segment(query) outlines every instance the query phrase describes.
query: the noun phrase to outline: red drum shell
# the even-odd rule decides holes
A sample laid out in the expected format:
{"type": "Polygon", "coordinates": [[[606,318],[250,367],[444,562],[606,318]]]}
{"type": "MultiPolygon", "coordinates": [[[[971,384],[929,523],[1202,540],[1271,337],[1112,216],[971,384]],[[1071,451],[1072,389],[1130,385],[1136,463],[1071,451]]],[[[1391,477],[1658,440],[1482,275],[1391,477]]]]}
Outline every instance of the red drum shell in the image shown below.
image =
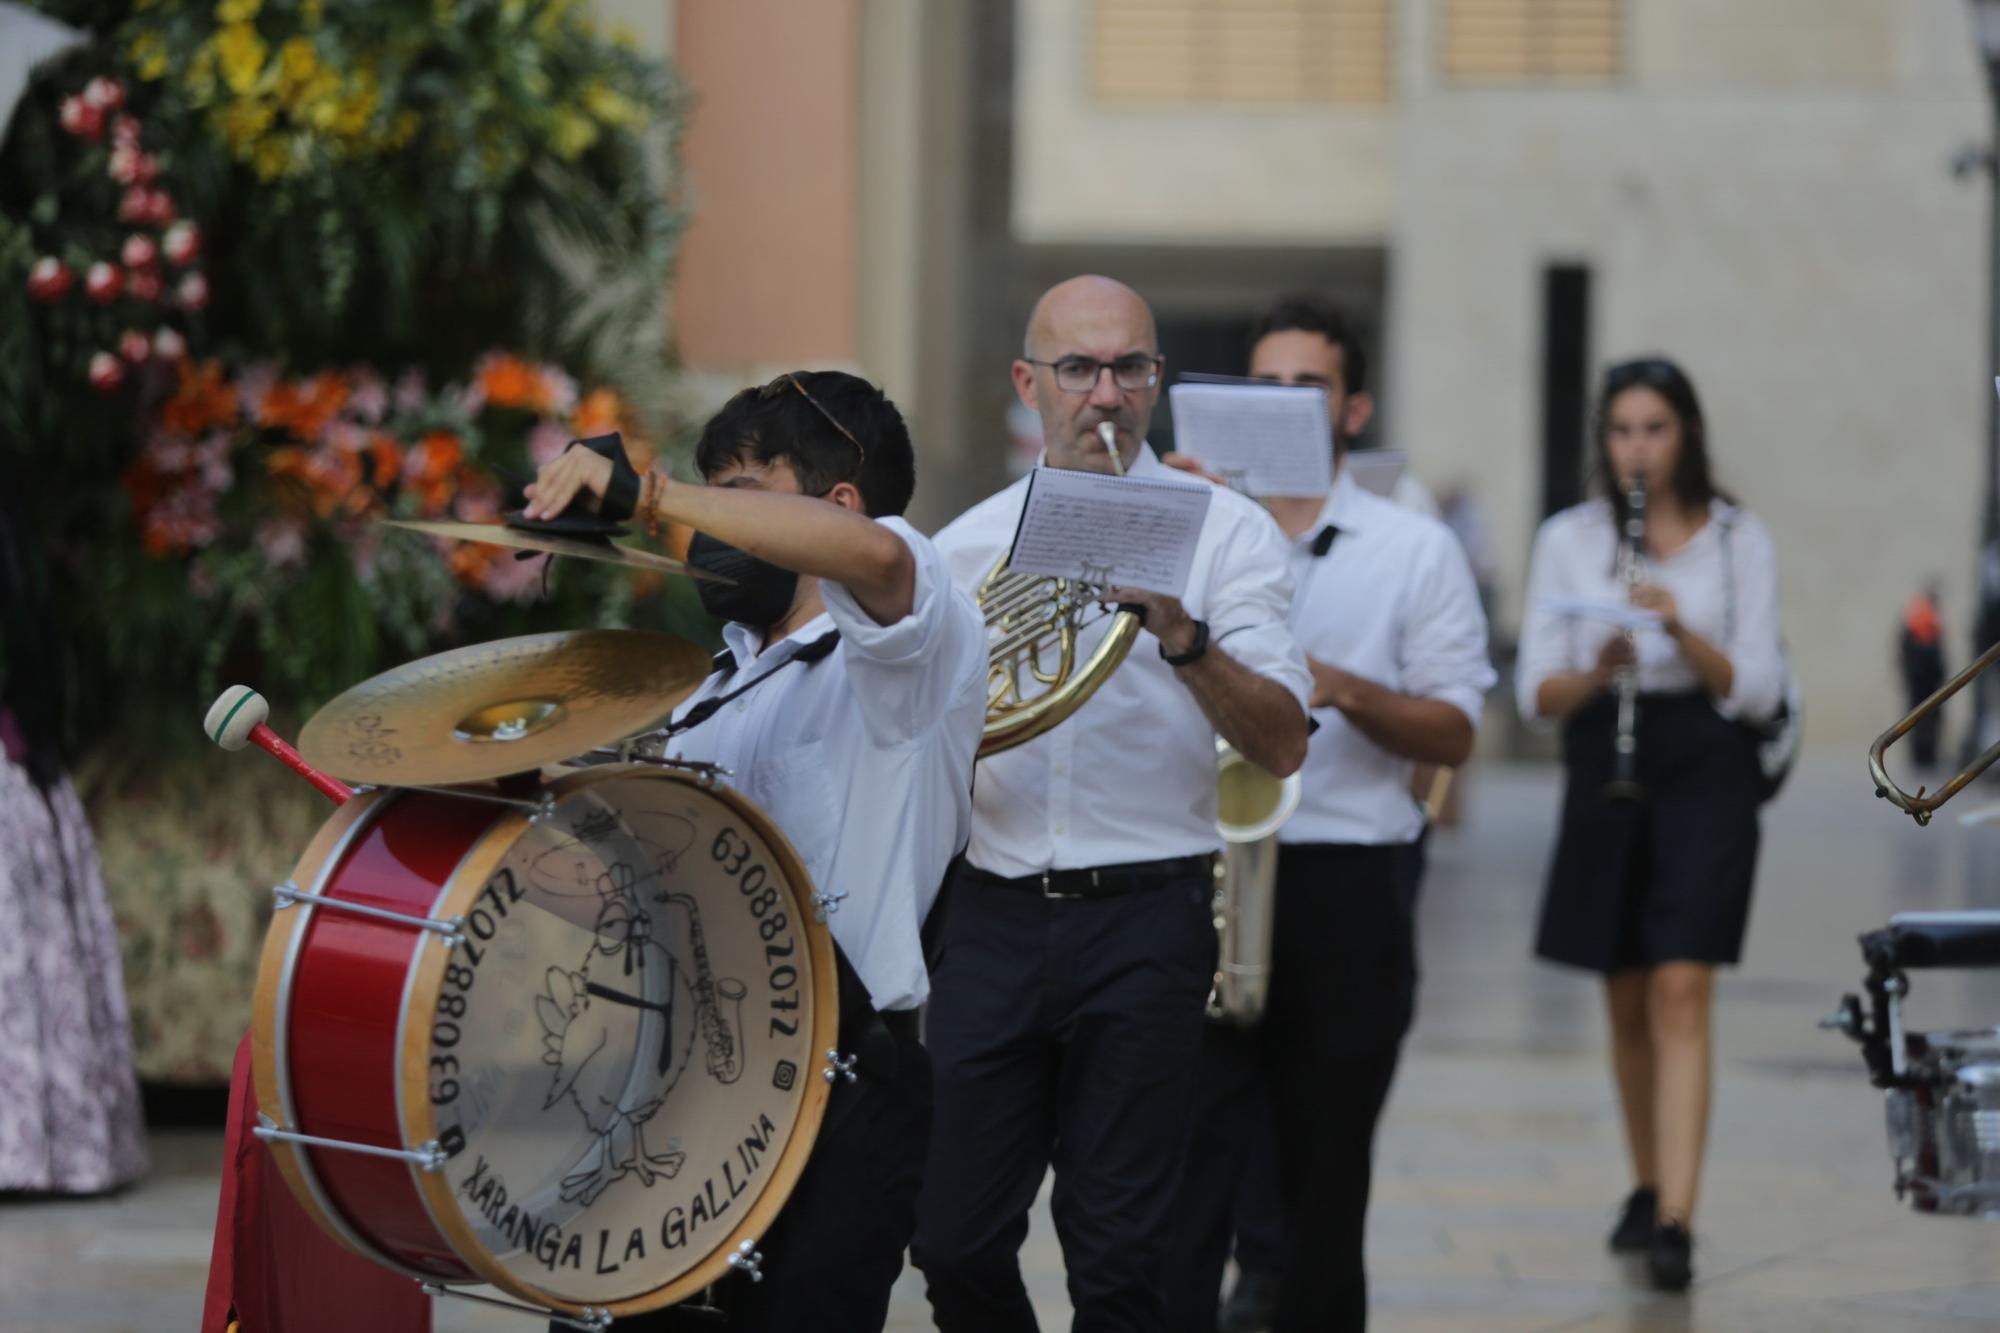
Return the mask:
{"type": "MultiPolygon", "coordinates": [[[[252,1059],[262,1114],[293,1132],[389,1148],[419,1142],[435,1130],[425,1078],[427,1022],[404,1020],[434,1010],[449,951],[416,926],[300,904],[278,910],[264,945],[255,1004],[252,1059]]],[[[418,917],[447,918],[465,909],[528,826],[520,807],[430,792],[394,789],[361,794],[341,807],[315,837],[294,873],[298,890],[418,917]]],[[[296,1197],[322,1228],[356,1253],[424,1282],[493,1284],[517,1297],[571,1313],[583,1309],[524,1283],[492,1259],[477,1242],[441,1177],[399,1159],[273,1142],[273,1158],[296,1197]]],[[[704,1262],[656,1292],[608,1305],[614,1315],[644,1312],[683,1300],[728,1273],[732,1247],[765,1231],[802,1170],[824,1112],[829,1090],[814,1077],[768,1187],[704,1262]]],[[[832,936],[818,925],[806,930],[813,1007],[811,1033],[815,1050],[833,1047],[838,1019],[832,936]]],[[[710,791],[763,836],[789,876],[801,927],[809,920],[811,880],[781,831],[742,797],[725,789],[710,791]]],[[[543,787],[558,795],[598,781],[638,776],[702,788],[694,779],[651,769],[602,766],[569,774],[543,787]]]]}

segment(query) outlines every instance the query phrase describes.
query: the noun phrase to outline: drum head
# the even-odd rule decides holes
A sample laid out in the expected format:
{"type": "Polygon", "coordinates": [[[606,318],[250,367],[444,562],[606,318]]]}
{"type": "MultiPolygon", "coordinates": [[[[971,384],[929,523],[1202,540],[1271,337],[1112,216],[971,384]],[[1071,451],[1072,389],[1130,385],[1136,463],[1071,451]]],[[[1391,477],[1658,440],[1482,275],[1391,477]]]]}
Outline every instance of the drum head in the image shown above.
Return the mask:
{"type": "Polygon", "coordinates": [[[451,1155],[444,1169],[417,1175],[437,1228],[486,1280],[534,1301],[631,1313],[671,1304],[725,1274],[735,1246],[761,1237],[801,1171],[829,1094],[821,1069],[837,1028],[831,935],[813,920],[812,887],[795,852],[769,821],[743,798],[658,769],[594,768],[556,781],[552,817],[506,820],[465,858],[433,913],[465,920],[465,942],[452,950],[418,941],[404,1013],[399,1098],[406,1143],[436,1142],[451,1155]]]}

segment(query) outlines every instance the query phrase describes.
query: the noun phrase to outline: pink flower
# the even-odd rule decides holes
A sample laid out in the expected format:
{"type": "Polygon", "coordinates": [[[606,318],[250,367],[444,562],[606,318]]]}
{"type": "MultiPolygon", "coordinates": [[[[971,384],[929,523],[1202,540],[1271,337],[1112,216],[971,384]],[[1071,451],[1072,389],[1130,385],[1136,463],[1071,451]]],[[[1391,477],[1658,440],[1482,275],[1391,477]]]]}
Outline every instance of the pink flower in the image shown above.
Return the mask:
{"type": "Polygon", "coordinates": [[[324,439],[327,444],[344,452],[355,453],[365,449],[369,441],[369,433],[355,422],[337,419],[329,423],[324,433],[324,439]]]}
{"type": "Polygon", "coordinates": [[[260,552],[273,568],[285,568],[302,562],[306,552],[305,534],[303,528],[295,522],[280,519],[268,521],[260,525],[255,534],[255,542],[260,552]]]}
{"type": "Polygon", "coordinates": [[[151,219],[151,192],[135,184],[126,190],[120,198],[117,216],[120,222],[129,224],[144,223],[151,219]]]}
{"type": "Polygon", "coordinates": [[[388,391],[381,376],[371,368],[359,367],[350,373],[350,393],[347,406],[357,419],[368,424],[380,423],[388,408],[388,391]]]}
{"type": "Polygon", "coordinates": [[[170,326],[163,326],[154,333],[152,343],[152,355],[164,363],[174,363],[184,358],[187,352],[187,345],[183,335],[170,326]]]}
{"type": "Polygon", "coordinates": [[[118,115],[112,123],[112,142],[116,147],[137,149],[141,141],[141,124],[137,119],[129,115],[118,115]]]}
{"type": "Polygon", "coordinates": [[[526,444],[527,452],[531,463],[538,469],[561,455],[566,449],[571,437],[568,431],[558,422],[544,418],[529,433],[526,444]]]}
{"type": "Polygon", "coordinates": [[[110,395],[121,386],[125,377],[124,369],[115,356],[108,352],[101,351],[92,355],[88,367],[88,379],[92,388],[101,394],[110,395]]]}
{"type": "Polygon", "coordinates": [[[511,555],[489,563],[479,580],[479,588],[486,596],[495,601],[517,603],[531,601],[537,596],[542,585],[544,559],[515,560],[511,555]]]}
{"type": "Polygon", "coordinates": [[[43,256],[31,268],[27,286],[28,294],[32,300],[45,303],[56,301],[66,294],[72,283],[73,273],[64,263],[52,256],[43,256]]]}
{"type": "Polygon", "coordinates": [[[450,389],[445,390],[445,396],[451,396],[455,391],[457,408],[467,416],[476,415],[486,403],[486,394],[479,377],[475,376],[472,382],[462,388],[450,389]]]}
{"type": "Polygon", "coordinates": [[[139,169],[141,153],[137,146],[117,145],[108,156],[107,171],[110,178],[120,184],[129,186],[140,184],[139,169]]]}
{"type": "Polygon", "coordinates": [[[428,395],[426,378],[422,369],[413,367],[398,378],[393,393],[393,401],[397,411],[405,414],[417,412],[425,405],[428,395]]]}
{"type": "MultiPolygon", "coordinates": [[[[133,165],[134,183],[149,184],[158,176],[158,160],[155,154],[141,152],[137,156],[133,165]]],[[[155,191],[154,209],[158,210],[165,198],[164,192],[155,191]]],[[[166,207],[172,207],[169,200],[166,207]]]]}
{"type": "Polygon", "coordinates": [[[147,192],[146,215],[144,219],[154,225],[163,227],[176,220],[177,212],[173,199],[163,190],[152,189],[147,192]]]}
{"type": "Polygon", "coordinates": [[[208,282],[200,271],[191,271],[182,278],[177,288],[177,297],[182,306],[191,311],[200,311],[206,307],[210,294],[208,282]]]}
{"type": "Polygon", "coordinates": [[[551,391],[551,411],[565,416],[575,407],[578,399],[578,387],[574,378],[556,366],[547,365],[539,367],[551,391]]]}
{"type": "Polygon", "coordinates": [[[101,305],[108,305],[117,299],[123,286],[123,276],[117,267],[107,262],[99,261],[92,264],[87,272],[85,280],[85,291],[90,300],[101,305]]]}
{"type": "Polygon", "coordinates": [[[159,301],[163,288],[162,279],[157,268],[149,266],[131,272],[128,279],[127,292],[134,300],[147,303],[159,301]]]}
{"type": "Polygon", "coordinates": [[[235,377],[242,414],[247,419],[254,419],[258,416],[264,399],[278,380],[276,366],[270,362],[257,362],[246,367],[235,377]]]}
{"type": "Polygon", "coordinates": [[[127,329],[120,336],[118,344],[118,354],[128,363],[135,366],[140,365],[149,359],[152,351],[152,342],[145,334],[135,329],[127,329]]]}
{"type": "Polygon", "coordinates": [[[157,261],[159,252],[157,244],[149,237],[138,233],[133,233],[126,238],[121,250],[121,260],[127,268],[142,268],[153,264],[157,261]]]}
{"type": "Polygon", "coordinates": [[[192,263],[199,256],[201,245],[201,233],[193,222],[184,220],[173,223],[166,231],[162,241],[162,249],[169,261],[178,266],[184,267],[192,263]]]}
{"type": "Polygon", "coordinates": [[[472,522],[489,522],[499,518],[504,497],[497,483],[484,478],[469,479],[462,485],[454,504],[454,511],[460,520],[472,522]]]}
{"type": "Polygon", "coordinates": [[[122,84],[111,78],[101,76],[91,79],[85,86],[82,96],[85,103],[103,112],[115,112],[124,104],[125,92],[122,84]]]}
{"type": "Polygon", "coordinates": [[[65,131],[94,143],[102,137],[104,122],[103,110],[92,105],[82,97],[74,95],[64,99],[60,105],[59,116],[60,124],[65,131]]]}

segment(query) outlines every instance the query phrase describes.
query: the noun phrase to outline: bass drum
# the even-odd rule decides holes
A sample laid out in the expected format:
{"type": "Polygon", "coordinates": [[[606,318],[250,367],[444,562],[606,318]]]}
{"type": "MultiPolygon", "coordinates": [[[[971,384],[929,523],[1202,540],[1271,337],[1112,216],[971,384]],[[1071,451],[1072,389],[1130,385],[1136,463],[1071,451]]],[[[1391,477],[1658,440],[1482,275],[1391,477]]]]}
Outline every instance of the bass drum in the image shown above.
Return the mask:
{"type": "Polygon", "coordinates": [[[254,1066],[265,1135],[288,1185],[319,1224],[355,1252],[427,1284],[489,1284],[539,1307],[582,1317],[638,1313],[676,1303],[724,1275],[767,1229],[804,1167],[831,1091],[823,1070],[837,1032],[835,953],[801,861],[779,830],[746,799],[686,774],[635,765],[588,768],[517,788],[455,793],[391,789],[356,795],[321,828],[281,895],[262,955],[255,1005],[254,1066]]]}

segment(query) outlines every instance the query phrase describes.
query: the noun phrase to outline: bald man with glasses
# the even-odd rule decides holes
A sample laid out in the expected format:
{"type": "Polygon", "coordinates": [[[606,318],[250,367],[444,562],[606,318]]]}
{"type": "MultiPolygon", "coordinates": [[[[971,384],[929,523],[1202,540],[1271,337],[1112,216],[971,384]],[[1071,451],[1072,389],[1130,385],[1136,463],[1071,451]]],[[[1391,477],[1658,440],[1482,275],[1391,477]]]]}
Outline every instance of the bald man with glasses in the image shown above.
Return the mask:
{"type": "MultiPolygon", "coordinates": [[[[1144,608],[1144,627],[1127,660],[1074,715],[1048,733],[978,763],[970,847],[952,886],[926,1031],[937,1077],[933,1135],[912,1257],[925,1274],[936,1323],[943,1331],[1036,1329],[1017,1261],[1029,1211],[1047,1169],[1056,1172],[1052,1204],[1078,1330],[1164,1328],[1163,1273],[1172,1204],[1187,1140],[1205,1005],[1217,956],[1212,916],[1217,736],[1279,775],[1296,770],[1305,755],[1310,675],[1286,621],[1292,593],[1279,528],[1254,502],[1221,490],[1212,497],[1182,597],[1114,589],[1116,599],[1144,608]]],[[[1020,401],[1040,412],[1047,466],[1144,477],[1171,476],[1144,441],[1164,370],[1151,311],[1133,290],[1104,277],[1079,277],[1056,286],[1039,300],[1011,376],[1020,401]],[[1107,423],[1114,430],[1116,461],[1098,432],[1107,423]]],[[[1009,548],[1026,497],[1025,479],[968,511],[936,538],[955,582],[976,591],[1009,548]]],[[[1110,625],[1106,618],[1084,628],[1077,652],[1088,654],[1110,625]]]]}

